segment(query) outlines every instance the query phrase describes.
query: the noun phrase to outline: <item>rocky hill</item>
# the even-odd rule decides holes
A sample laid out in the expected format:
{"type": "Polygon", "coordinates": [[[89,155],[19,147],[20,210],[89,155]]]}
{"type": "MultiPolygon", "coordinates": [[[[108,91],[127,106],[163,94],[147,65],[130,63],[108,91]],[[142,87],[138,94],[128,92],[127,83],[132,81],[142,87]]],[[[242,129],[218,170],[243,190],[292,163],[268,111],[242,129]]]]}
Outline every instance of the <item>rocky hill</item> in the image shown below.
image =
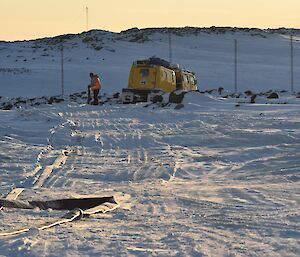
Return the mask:
{"type": "Polygon", "coordinates": [[[295,91],[300,91],[300,65],[298,61],[300,56],[300,29],[267,29],[219,27],[203,28],[186,27],[184,28],[150,28],[142,29],[134,28],[116,33],[100,30],[93,30],[79,34],[68,34],[50,38],[45,38],[34,40],[10,42],[0,41],[0,96],[31,96],[54,95],[61,94],[61,45],[64,49],[64,89],[68,94],[82,91],[88,82],[88,73],[92,71],[97,73],[101,76],[104,86],[103,92],[113,93],[127,86],[128,73],[132,62],[138,59],[154,56],[169,59],[169,33],[171,36],[173,61],[197,73],[200,87],[205,90],[221,87],[233,92],[234,82],[234,40],[238,40],[238,90],[242,92],[246,90],[262,91],[267,90],[290,90],[290,35],[294,36],[295,91]]]}

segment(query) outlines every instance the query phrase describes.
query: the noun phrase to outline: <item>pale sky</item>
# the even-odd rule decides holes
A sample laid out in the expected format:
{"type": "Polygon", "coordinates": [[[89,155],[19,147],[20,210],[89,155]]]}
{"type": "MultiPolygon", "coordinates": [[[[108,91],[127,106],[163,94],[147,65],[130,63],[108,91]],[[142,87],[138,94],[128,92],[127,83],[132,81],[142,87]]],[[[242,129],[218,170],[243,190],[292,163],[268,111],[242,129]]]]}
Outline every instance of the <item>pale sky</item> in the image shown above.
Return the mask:
{"type": "Polygon", "coordinates": [[[0,40],[16,40],[31,39],[70,33],[79,33],[86,30],[86,5],[89,9],[89,29],[102,29],[117,32],[134,27],[142,28],[151,27],[179,27],[190,26],[199,27],[222,26],[247,27],[270,28],[287,27],[300,28],[300,0],[185,0],[181,1],[177,0],[77,0],[0,0],[0,40]]]}

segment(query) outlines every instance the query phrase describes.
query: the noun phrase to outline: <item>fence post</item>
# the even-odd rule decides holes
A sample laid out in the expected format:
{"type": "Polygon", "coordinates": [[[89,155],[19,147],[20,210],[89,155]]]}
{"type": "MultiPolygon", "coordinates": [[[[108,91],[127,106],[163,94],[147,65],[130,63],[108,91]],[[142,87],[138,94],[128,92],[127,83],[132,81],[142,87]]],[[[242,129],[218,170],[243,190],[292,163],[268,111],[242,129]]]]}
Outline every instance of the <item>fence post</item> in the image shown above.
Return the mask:
{"type": "Polygon", "coordinates": [[[63,40],[61,40],[61,97],[64,98],[64,53],[63,40]]]}
{"type": "Polygon", "coordinates": [[[169,43],[169,61],[171,64],[173,60],[172,59],[172,39],[171,35],[172,37],[171,32],[171,28],[168,28],[169,43]]]}
{"type": "Polygon", "coordinates": [[[290,49],[291,59],[290,57],[291,61],[291,76],[290,74],[291,78],[291,92],[293,95],[294,91],[294,52],[293,39],[293,35],[291,35],[290,38],[290,49]]]}
{"type": "Polygon", "coordinates": [[[238,70],[237,72],[238,66],[238,42],[236,38],[234,41],[234,86],[235,84],[234,89],[234,93],[237,94],[238,88],[238,70]]]}

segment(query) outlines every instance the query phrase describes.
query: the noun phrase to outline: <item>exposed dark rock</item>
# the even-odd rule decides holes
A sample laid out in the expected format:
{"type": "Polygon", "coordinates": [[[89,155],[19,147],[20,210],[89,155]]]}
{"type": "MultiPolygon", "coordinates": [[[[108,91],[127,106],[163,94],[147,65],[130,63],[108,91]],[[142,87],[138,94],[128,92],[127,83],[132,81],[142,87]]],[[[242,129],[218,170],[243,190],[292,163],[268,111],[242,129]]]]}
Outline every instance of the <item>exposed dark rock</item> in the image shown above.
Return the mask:
{"type": "Polygon", "coordinates": [[[71,94],[70,97],[81,97],[81,94],[79,93],[73,93],[75,94],[71,94]]]}
{"type": "Polygon", "coordinates": [[[278,93],[274,92],[270,93],[267,97],[269,99],[278,99],[279,97],[278,93]]]}
{"type": "Polygon", "coordinates": [[[25,100],[21,100],[23,99],[17,100],[17,98],[15,104],[26,104],[27,101],[25,100]]]}
{"type": "Polygon", "coordinates": [[[88,43],[93,42],[94,39],[91,37],[86,37],[83,39],[82,40],[83,43],[88,43]]]}
{"type": "Polygon", "coordinates": [[[13,104],[11,103],[4,103],[2,107],[3,110],[11,110],[13,108],[13,104]]]}
{"type": "Polygon", "coordinates": [[[96,46],[93,48],[97,51],[99,51],[104,47],[100,46],[96,46]]]}
{"type": "Polygon", "coordinates": [[[256,94],[253,94],[251,97],[250,103],[255,103],[255,100],[257,96],[256,94]]]}
{"type": "Polygon", "coordinates": [[[163,96],[159,95],[155,95],[152,100],[153,103],[161,103],[163,100],[163,96]]]}
{"type": "Polygon", "coordinates": [[[183,91],[182,92],[178,91],[174,91],[170,93],[169,97],[169,101],[170,103],[174,103],[178,104],[182,103],[183,98],[184,100],[184,95],[187,93],[183,91]]]}
{"type": "Polygon", "coordinates": [[[71,95],[69,96],[70,100],[75,101],[76,101],[78,97],[74,95],[71,95]]]}
{"type": "Polygon", "coordinates": [[[114,94],[113,97],[114,99],[118,99],[120,97],[120,93],[118,92],[114,94]]]}
{"type": "Polygon", "coordinates": [[[54,97],[50,97],[48,100],[48,104],[59,103],[65,100],[62,98],[54,97]]]}
{"type": "Polygon", "coordinates": [[[246,94],[244,95],[251,96],[253,95],[253,92],[250,90],[248,90],[244,92],[246,94]]]}
{"type": "Polygon", "coordinates": [[[213,90],[206,90],[205,93],[211,94],[217,90],[215,89],[211,89],[213,90]]]}
{"type": "Polygon", "coordinates": [[[136,33],[140,31],[139,30],[137,27],[133,27],[135,28],[131,28],[120,32],[120,34],[132,33],[136,33]]]}
{"type": "Polygon", "coordinates": [[[138,33],[140,34],[135,35],[135,37],[133,37],[133,38],[129,40],[129,42],[144,43],[144,42],[149,41],[149,40],[148,36],[143,33],[138,33]]]}
{"type": "Polygon", "coordinates": [[[184,104],[180,103],[181,104],[177,104],[174,109],[177,110],[182,109],[184,106],[184,104]]]}

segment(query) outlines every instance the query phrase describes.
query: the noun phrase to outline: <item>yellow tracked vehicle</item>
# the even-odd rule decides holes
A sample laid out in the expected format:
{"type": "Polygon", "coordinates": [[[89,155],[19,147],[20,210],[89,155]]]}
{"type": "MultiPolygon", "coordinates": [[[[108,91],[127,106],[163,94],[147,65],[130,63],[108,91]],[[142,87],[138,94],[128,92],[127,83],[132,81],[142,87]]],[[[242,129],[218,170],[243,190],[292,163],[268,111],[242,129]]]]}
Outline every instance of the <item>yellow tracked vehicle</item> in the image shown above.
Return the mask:
{"type": "Polygon", "coordinates": [[[173,91],[178,90],[190,91],[197,90],[197,81],[195,73],[186,70],[180,69],[178,65],[173,65],[166,61],[162,59],[158,58],[150,58],[146,60],[137,61],[133,63],[130,72],[128,82],[128,88],[122,89],[122,103],[132,103],[141,102],[152,101],[153,97],[157,95],[161,95],[165,93],[169,93],[173,91]]]}

